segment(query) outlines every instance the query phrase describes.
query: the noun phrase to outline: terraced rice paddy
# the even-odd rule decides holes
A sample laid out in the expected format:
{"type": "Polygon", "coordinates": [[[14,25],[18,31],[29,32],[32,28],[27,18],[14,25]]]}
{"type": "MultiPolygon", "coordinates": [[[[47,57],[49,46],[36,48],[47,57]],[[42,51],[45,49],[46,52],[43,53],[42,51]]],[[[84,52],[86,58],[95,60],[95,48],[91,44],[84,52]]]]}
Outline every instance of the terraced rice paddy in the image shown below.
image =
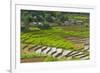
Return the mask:
{"type": "MultiPolygon", "coordinates": [[[[28,57],[31,58],[35,60],[37,59],[37,55],[39,57],[40,55],[40,58],[41,56],[40,61],[42,57],[46,58],[48,56],[56,59],[57,60],[61,60],[59,59],[66,60],[74,60],[72,59],[76,60],[80,59],[78,60],[88,60],[89,58],[89,45],[87,48],[87,46],[83,48],[85,49],[81,49],[77,51],[78,50],[72,50],[74,51],[70,50],[66,50],[59,48],[45,46],[39,45],[23,45],[23,51],[22,52],[26,53],[27,56],[30,52],[31,54],[31,56],[28,57]],[[32,55],[32,53],[36,53],[34,54],[32,55]]],[[[22,58],[26,57],[25,58],[27,57],[25,56],[24,54],[22,58]]]]}
{"type": "MultiPolygon", "coordinates": [[[[66,30],[64,29],[63,31],[62,28],[55,28],[57,29],[52,29],[52,31],[50,30],[40,30],[42,31],[38,30],[38,31],[36,30],[32,32],[33,31],[22,33],[21,36],[21,61],[22,63],[27,62],[40,62],[55,61],[60,61],[75,60],[88,60],[89,58],[89,40],[88,36],[89,35],[85,36],[80,34],[79,36],[79,34],[75,36],[74,34],[70,35],[66,34],[66,32],[62,32],[66,30]]],[[[80,31],[77,29],[77,30],[73,32],[75,33],[79,33],[76,31],[80,31]]],[[[68,30],[66,26],[67,33],[68,31],[69,33],[69,28],[68,30]]],[[[82,32],[86,32],[87,31],[85,30],[82,32]]],[[[88,33],[84,34],[86,35],[88,33]]]]}
{"type": "Polygon", "coordinates": [[[20,54],[21,63],[39,62],[45,62],[62,61],[66,61],[71,60],[69,61],[76,60],[88,60],[90,59],[89,42],[89,24],[90,14],[88,13],[73,12],[57,11],[50,11],[26,10],[21,10],[21,26],[20,43],[21,56],[20,54]]]}

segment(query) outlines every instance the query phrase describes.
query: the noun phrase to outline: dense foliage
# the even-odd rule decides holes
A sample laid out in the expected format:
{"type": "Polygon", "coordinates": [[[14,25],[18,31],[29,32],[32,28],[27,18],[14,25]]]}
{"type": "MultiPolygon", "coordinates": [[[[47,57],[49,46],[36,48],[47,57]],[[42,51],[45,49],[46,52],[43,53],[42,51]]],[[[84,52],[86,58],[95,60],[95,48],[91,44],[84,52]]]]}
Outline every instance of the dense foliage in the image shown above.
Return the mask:
{"type": "Polygon", "coordinates": [[[83,25],[87,25],[88,22],[89,24],[89,14],[87,13],[79,13],[65,12],[60,12],[54,11],[56,12],[50,11],[39,11],[25,10],[21,10],[21,24],[22,22],[21,26],[23,26],[26,30],[29,29],[30,24],[36,25],[37,27],[42,29],[46,29],[50,28],[50,26],[64,25],[65,23],[65,25],[69,23],[71,24],[69,25],[73,24],[76,24],[81,23],[83,25]]]}

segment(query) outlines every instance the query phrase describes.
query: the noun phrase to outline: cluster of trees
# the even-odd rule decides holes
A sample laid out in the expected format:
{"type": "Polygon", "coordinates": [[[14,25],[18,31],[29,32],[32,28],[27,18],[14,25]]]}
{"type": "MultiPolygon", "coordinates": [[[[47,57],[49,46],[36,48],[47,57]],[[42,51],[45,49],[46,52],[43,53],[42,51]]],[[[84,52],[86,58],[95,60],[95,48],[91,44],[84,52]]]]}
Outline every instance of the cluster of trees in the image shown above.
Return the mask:
{"type": "Polygon", "coordinates": [[[30,25],[30,23],[33,23],[34,26],[36,24],[37,27],[41,29],[46,29],[50,28],[52,23],[56,25],[61,25],[68,21],[70,21],[75,20],[73,21],[78,20],[88,23],[89,23],[89,14],[87,13],[78,13],[66,12],[62,12],[54,11],[56,12],[52,11],[37,11],[33,10],[35,11],[31,10],[21,10],[21,27],[25,29],[25,30],[29,30],[28,29],[30,25]]]}

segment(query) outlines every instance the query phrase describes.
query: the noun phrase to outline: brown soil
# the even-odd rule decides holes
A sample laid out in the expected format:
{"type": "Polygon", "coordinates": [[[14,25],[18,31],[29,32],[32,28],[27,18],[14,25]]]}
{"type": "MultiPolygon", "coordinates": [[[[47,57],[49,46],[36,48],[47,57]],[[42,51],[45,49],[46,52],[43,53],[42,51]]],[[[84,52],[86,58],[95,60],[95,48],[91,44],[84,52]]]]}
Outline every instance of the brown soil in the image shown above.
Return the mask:
{"type": "Polygon", "coordinates": [[[83,47],[84,47],[84,43],[88,40],[90,40],[88,38],[84,38],[74,37],[68,36],[70,37],[66,36],[65,39],[70,41],[74,43],[75,44],[74,47],[75,48],[79,49],[83,47]]]}
{"type": "Polygon", "coordinates": [[[22,59],[24,58],[21,59],[21,63],[25,63],[36,62],[43,62],[45,58],[46,57],[38,57],[36,58],[31,58],[27,59],[29,58],[25,59],[26,58],[22,59]]]}
{"type": "Polygon", "coordinates": [[[69,36],[71,37],[65,37],[65,39],[70,41],[76,43],[76,44],[85,43],[85,41],[89,38],[85,38],[73,37],[69,36]]]}

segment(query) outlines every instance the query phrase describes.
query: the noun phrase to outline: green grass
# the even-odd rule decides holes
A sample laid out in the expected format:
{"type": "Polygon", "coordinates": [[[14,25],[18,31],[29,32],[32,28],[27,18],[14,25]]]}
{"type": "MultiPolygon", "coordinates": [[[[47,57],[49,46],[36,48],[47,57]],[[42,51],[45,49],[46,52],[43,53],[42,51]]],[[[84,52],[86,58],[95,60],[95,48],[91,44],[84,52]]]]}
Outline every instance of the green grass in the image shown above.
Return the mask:
{"type": "Polygon", "coordinates": [[[34,53],[21,54],[21,58],[24,59],[25,59],[38,58],[39,57],[44,58],[44,62],[57,61],[64,61],[66,59],[63,58],[59,59],[54,57],[42,54],[40,54],[33,52],[34,53]]]}
{"type": "Polygon", "coordinates": [[[33,53],[21,54],[21,58],[24,59],[28,59],[41,57],[41,58],[45,57],[44,60],[44,62],[54,61],[58,61],[60,60],[54,57],[42,54],[40,54],[33,52],[33,53]]]}
{"type": "Polygon", "coordinates": [[[41,57],[45,56],[47,55],[43,55],[42,53],[42,55],[34,52],[33,53],[21,54],[21,58],[28,58],[26,59],[30,58],[41,57]]]}
{"type": "Polygon", "coordinates": [[[54,61],[58,61],[58,59],[50,56],[49,56],[44,59],[45,62],[54,61]]]}

